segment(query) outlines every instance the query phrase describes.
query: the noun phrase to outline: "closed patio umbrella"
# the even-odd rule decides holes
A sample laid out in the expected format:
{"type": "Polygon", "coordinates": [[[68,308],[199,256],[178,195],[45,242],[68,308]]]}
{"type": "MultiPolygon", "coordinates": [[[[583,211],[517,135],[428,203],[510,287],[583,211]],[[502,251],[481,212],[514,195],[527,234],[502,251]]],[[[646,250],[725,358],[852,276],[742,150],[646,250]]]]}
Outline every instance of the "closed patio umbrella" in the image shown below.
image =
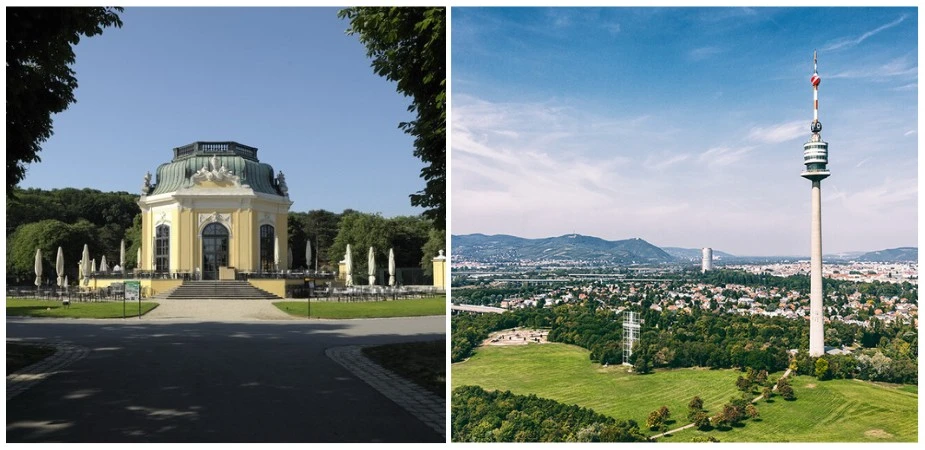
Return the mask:
{"type": "MultiPolygon", "coordinates": [[[[307,240],[306,245],[305,255],[306,257],[306,263],[305,265],[307,271],[310,266],[312,255],[312,250],[310,240],[307,240]]],[[[317,271],[317,266],[316,269],[317,271]]]]}
{"type": "Polygon", "coordinates": [[[91,268],[90,270],[91,274],[95,274],[97,271],[97,267],[95,258],[94,258],[92,259],[91,260],[91,268]]]}
{"type": "Polygon", "coordinates": [[[57,283],[58,287],[64,287],[64,260],[63,249],[59,246],[57,254],[56,263],[57,283]]]}
{"type": "Polygon", "coordinates": [[[38,287],[42,284],[41,275],[42,277],[42,261],[41,248],[36,249],[34,269],[36,277],[34,284],[38,287]]]}
{"type": "Polygon", "coordinates": [[[395,270],[396,270],[394,253],[393,249],[390,249],[389,254],[389,265],[388,267],[390,276],[389,281],[389,286],[395,286],[395,270]]]}
{"type": "Polygon", "coordinates": [[[375,264],[375,258],[374,249],[372,246],[369,248],[368,259],[368,269],[369,285],[371,286],[375,285],[375,279],[376,281],[375,272],[376,267],[375,264]]]}
{"type": "Polygon", "coordinates": [[[345,259],[346,273],[345,286],[353,286],[353,282],[352,278],[353,274],[352,260],[351,249],[350,244],[347,244],[346,249],[345,259]]]}
{"type": "Polygon", "coordinates": [[[125,268],[125,241],[123,238],[120,243],[120,256],[119,265],[122,271],[124,272],[125,268]]]}
{"type": "Polygon", "coordinates": [[[102,272],[108,272],[109,268],[106,259],[105,255],[103,255],[101,259],[100,270],[102,272]]]}
{"type": "Polygon", "coordinates": [[[89,245],[85,244],[82,254],[81,265],[82,273],[84,281],[84,285],[86,286],[89,284],[90,268],[90,260],[88,246],[89,245]]]}

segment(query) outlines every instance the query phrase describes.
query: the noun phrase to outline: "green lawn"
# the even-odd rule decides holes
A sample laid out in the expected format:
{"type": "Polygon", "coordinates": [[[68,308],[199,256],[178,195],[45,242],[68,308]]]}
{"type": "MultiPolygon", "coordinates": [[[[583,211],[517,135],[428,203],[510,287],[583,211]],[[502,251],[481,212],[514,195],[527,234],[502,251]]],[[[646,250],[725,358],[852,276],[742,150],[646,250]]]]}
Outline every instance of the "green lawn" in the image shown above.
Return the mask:
{"type": "Polygon", "coordinates": [[[363,348],[363,355],[380,365],[428,390],[441,398],[445,398],[446,388],[446,340],[437,341],[401,343],[363,348]]]}
{"type": "MultiPolygon", "coordinates": [[[[447,306],[445,297],[432,297],[432,298],[366,302],[311,302],[311,318],[339,319],[400,317],[438,315],[445,315],[447,306]]],[[[279,309],[289,314],[301,317],[307,317],[308,307],[306,299],[298,301],[284,301],[272,303],[279,309]]]]}
{"type": "Polygon", "coordinates": [[[813,377],[798,376],[791,381],[798,399],[792,403],[777,399],[772,403],[759,402],[758,406],[762,417],[761,421],[725,432],[717,431],[706,432],[687,430],[661,440],[671,442],[688,442],[696,436],[711,435],[724,442],[743,441],[816,442],[820,441],[857,442],[917,442],[917,395],[898,388],[855,380],[837,380],[819,381],[813,377]]]}
{"type": "MultiPolygon", "coordinates": [[[[8,298],[6,302],[6,316],[13,316],[87,318],[123,318],[123,302],[119,301],[93,302],[81,302],[71,301],[70,306],[65,308],[59,300],[20,299],[8,298]]],[[[138,316],[138,301],[127,301],[125,305],[125,316],[138,316]]],[[[156,307],[159,303],[151,302],[141,302],[141,313],[145,314],[156,307]]]]}
{"type": "MultiPolygon", "coordinates": [[[[533,394],[568,404],[576,404],[619,419],[634,419],[643,426],[648,413],[665,404],[671,412],[675,427],[686,424],[687,404],[696,394],[704,400],[704,407],[714,413],[733,396],[739,396],[734,384],[739,372],[734,370],[683,369],[659,371],[649,375],[633,375],[621,366],[603,367],[588,360],[588,350],[569,345],[552,343],[537,345],[480,347],[469,360],[452,365],[452,386],[478,385],[485,389],[509,390],[517,394],[533,394]]],[[[776,397],[774,403],[759,402],[758,406],[763,419],[759,421],[746,421],[744,427],[706,433],[690,429],[659,441],[689,442],[697,436],[712,434],[722,441],[876,441],[881,440],[908,441],[917,439],[917,395],[900,389],[851,380],[838,380],[819,382],[811,378],[797,377],[793,384],[797,397],[796,402],[787,402],[776,397]],[[865,435],[867,431],[879,429],[893,436],[887,439],[876,437],[885,435],[875,431],[865,435]],[[816,383],[815,389],[805,388],[806,383],[816,383]]]]}

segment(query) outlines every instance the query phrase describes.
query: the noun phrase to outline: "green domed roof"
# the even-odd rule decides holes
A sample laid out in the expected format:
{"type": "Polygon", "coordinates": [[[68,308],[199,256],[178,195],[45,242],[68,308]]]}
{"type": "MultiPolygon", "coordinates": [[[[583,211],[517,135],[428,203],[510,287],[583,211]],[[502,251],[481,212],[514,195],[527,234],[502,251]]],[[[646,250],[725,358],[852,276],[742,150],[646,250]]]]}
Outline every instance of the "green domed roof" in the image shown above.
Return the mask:
{"type": "Polygon", "coordinates": [[[171,162],[160,165],[156,172],[156,182],[146,195],[155,195],[174,192],[194,186],[193,175],[202,169],[216,170],[222,167],[239,178],[240,184],[249,186],[253,191],[272,195],[285,196],[276,179],[273,168],[268,164],[259,162],[256,155],[258,149],[229,141],[227,142],[195,142],[185,146],[174,148],[174,157],[171,162]],[[216,159],[214,168],[212,158],[216,159]]]}

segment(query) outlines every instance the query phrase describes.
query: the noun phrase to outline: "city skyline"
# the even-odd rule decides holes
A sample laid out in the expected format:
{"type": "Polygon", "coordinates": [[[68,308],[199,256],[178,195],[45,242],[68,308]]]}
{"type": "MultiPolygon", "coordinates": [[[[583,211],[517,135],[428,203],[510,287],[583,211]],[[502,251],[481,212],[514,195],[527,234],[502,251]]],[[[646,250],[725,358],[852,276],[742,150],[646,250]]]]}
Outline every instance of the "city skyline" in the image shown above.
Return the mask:
{"type": "Polygon", "coordinates": [[[410,204],[409,195],[425,188],[419,173],[423,165],[414,155],[413,139],[398,128],[399,123],[415,119],[406,109],[412,100],[396,92],[396,84],[374,73],[359,37],[345,34],[350,22],[337,18],[338,8],[160,8],[128,7],[120,14],[124,27],[106,29],[101,35],[82,39],[75,47],[76,61],[72,66],[80,86],[75,90],[76,103],[53,117],[53,135],[42,145],[41,162],[30,164],[20,187],[49,189],[70,187],[139,193],[144,175],[172,159],[172,149],[197,141],[233,141],[258,148],[258,159],[285,173],[294,212],[323,209],[338,213],[347,208],[386,216],[419,215],[423,210],[410,204]]]}
{"type": "Polygon", "coordinates": [[[802,146],[811,136],[813,50],[819,51],[820,120],[824,125],[832,173],[822,197],[824,254],[917,246],[917,11],[913,8],[520,8],[453,8],[452,171],[452,234],[508,234],[532,238],[578,233],[614,240],[638,237],[662,247],[710,248],[740,255],[806,255],[809,248],[810,197],[800,173],[803,168],[802,146]]]}

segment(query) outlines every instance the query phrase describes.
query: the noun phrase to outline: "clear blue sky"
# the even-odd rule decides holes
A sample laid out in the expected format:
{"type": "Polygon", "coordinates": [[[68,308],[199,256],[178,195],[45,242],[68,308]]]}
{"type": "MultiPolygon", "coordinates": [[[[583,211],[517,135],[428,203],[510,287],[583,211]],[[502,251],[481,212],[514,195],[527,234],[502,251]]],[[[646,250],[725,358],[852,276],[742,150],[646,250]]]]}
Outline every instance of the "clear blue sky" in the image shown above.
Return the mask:
{"type": "Polygon", "coordinates": [[[813,100],[811,82],[813,49],[819,51],[820,107],[823,139],[828,142],[831,177],[823,182],[823,252],[865,251],[917,245],[917,107],[917,9],[907,8],[454,8],[452,15],[452,233],[514,234],[526,237],[555,236],[573,232],[615,239],[639,237],[659,246],[708,247],[740,255],[808,255],[810,234],[810,181],[801,178],[803,143],[809,139],[813,100]]]}
{"type": "Polygon", "coordinates": [[[411,207],[408,196],[425,186],[418,174],[423,164],[413,156],[413,140],[398,128],[398,123],[414,118],[406,109],[411,100],[397,93],[394,83],[374,74],[359,37],[344,34],[349,23],[336,17],[337,8],[127,8],[121,16],[124,27],[106,29],[102,35],[84,39],[76,46],[77,102],[54,118],[54,135],[43,145],[42,162],[30,166],[22,187],[56,188],[71,187],[138,193],[145,173],[172,159],[172,149],[198,140],[232,140],[258,148],[258,158],[286,174],[293,211],[323,209],[338,212],[348,208],[391,216],[419,214],[422,209],[411,207]]]}

